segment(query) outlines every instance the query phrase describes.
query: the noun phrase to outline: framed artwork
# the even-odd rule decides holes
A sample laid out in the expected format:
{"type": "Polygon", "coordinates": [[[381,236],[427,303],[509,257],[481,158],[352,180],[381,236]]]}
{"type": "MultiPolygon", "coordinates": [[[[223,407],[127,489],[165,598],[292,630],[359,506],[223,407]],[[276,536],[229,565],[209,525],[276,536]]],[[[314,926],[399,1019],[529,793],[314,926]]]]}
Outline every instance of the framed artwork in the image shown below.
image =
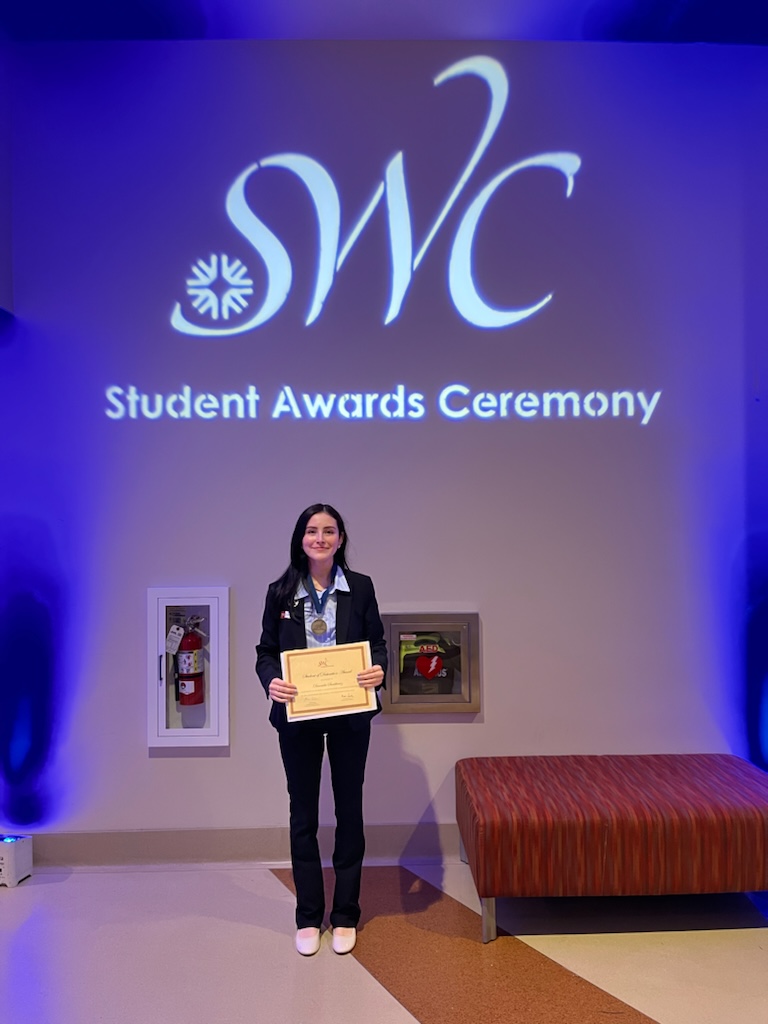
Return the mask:
{"type": "Polygon", "coordinates": [[[391,613],[382,615],[389,652],[389,663],[386,688],[380,691],[383,712],[391,714],[436,713],[476,713],[480,710],[479,636],[479,617],[477,613],[391,613]]]}

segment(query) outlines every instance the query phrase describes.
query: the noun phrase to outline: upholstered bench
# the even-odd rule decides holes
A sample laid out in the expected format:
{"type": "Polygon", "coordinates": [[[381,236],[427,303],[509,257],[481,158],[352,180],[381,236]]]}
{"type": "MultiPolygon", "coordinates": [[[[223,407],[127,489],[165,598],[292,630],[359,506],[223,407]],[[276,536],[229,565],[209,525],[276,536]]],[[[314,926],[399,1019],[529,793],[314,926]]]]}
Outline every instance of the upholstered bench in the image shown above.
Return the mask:
{"type": "Polygon", "coordinates": [[[736,756],[724,754],[652,755],[485,757],[463,759],[456,763],[456,808],[460,839],[481,901],[483,942],[496,938],[495,901],[497,897],[526,897],[691,894],[768,890],[768,774],[736,756]]]}

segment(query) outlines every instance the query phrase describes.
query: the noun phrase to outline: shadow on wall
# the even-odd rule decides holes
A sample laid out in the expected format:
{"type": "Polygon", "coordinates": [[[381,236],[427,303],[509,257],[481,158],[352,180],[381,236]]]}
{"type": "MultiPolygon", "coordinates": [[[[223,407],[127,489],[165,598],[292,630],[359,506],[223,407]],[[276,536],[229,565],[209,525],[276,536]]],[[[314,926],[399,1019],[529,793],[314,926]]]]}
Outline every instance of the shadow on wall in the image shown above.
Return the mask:
{"type": "Polygon", "coordinates": [[[720,0],[678,0],[672,4],[669,0],[594,0],[585,4],[581,30],[582,39],[589,40],[686,43],[693,42],[764,45],[768,42],[768,8],[754,0],[732,0],[727,5],[720,0]]]}
{"type": "Polygon", "coordinates": [[[5,309],[0,308],[0,348],[10,346],[13,340],[13,330],[15,323],[15,318],[12,313],[5,309]]]}
{"type": "Polygon", "coordinates": [[[46,523],[14,516],[0,521],[0,649],[3,653],[4,680],[0,692],[0,780],[2,784],[2,816],[14,825],[29,826],[42,823],[50,817],[50,802],[46,777],[55,738],[56,710],[61,704],[58,688],[63,627],[63,595],[55,566],[53,540],[46,523]]]}
{"type": "Polygon", "coordinates": [[[351,5],[340,0],[327,0],[319,19],[310,0],[219,0],[212,6],[193,0],[72,0],[65,5],[56,0],[38,0],[34,5],[22,0],[8,0],[0,13],[0,37],[15,40],[128,40],[231,38],[314,38],[319,27],[327,38],[428,38],[432,35],[447,38],[475,38],[626,41],[651,42],[698,42],[768,44],[768,11],[759,0],[656,0],[564,0],[542,13],[540,0],[517,0],[515,6],[504,0],[482,0],[462,11],[461,5],[426,4],[415,18],[408,0],[396,0],[386,5],[351,5]]]}
{"type": "Polygon", "coordinates": [[[99,0],[71,0],[65,5],[56,0],[39,0],[34,4],[8,0],[0,17],[0,35],[13,40],[94,40],[123,39],[127,40],[205,38],[206,32],[206,19],[196,0],[114,0],[110,4],[99,0]]]}
{"type": "Polygon", "coordinates": [[[768,770],[768,536],[763,535],[750,538],[749,547],[747,616],[745,625],[744,648],[745,716],[749,759],[760,768],[768,770]]]}

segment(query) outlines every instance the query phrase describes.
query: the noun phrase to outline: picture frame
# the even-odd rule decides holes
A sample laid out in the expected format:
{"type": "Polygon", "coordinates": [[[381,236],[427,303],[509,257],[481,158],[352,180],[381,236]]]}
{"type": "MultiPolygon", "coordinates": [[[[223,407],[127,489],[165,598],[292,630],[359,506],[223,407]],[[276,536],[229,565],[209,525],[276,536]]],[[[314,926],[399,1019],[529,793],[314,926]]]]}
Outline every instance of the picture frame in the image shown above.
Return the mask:
{"type": "Polygon", "coordinates": [[[383,713],[390,714],[477,713],[481,710],[479,613],[398,613],[382,613],[389,654],[389,663],[385,687],[380,692],[383,713]]]}

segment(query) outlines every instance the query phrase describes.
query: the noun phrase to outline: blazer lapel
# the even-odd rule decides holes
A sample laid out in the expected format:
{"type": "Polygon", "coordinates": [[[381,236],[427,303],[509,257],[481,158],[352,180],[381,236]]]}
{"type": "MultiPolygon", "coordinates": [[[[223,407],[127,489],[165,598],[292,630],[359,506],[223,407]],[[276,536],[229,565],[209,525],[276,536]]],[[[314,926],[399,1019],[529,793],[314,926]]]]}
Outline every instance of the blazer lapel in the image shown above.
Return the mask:
{"type": "Polygon", "coordinates": [[[290,616],[291,630],[294,641],[292,649],[306,648],[306,636],[304,616],[304,599],[294,600],[290,608],[290,616]]]}

